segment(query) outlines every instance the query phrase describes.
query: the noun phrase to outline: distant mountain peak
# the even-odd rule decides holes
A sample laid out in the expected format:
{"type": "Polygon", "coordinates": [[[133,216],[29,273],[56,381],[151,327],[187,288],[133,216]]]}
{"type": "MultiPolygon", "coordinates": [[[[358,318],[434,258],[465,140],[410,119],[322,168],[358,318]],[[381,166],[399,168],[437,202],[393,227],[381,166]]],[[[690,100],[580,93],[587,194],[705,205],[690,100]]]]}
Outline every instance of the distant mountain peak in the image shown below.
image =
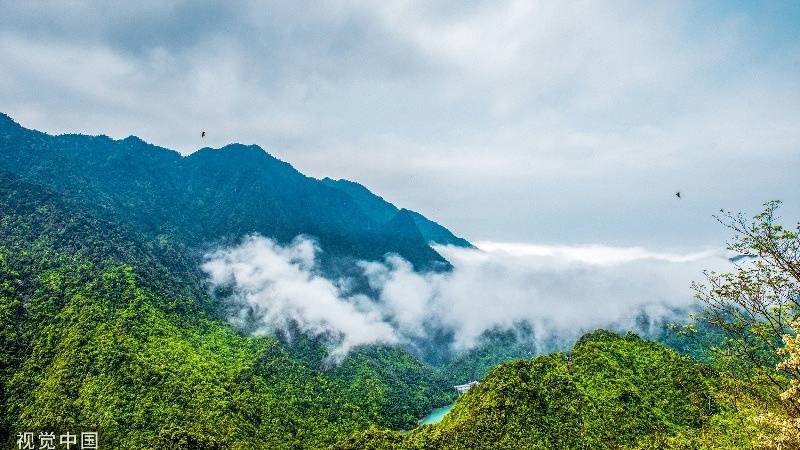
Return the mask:
{"type": "Polygon", "coordinates": [[[269,159],[281,161],[279,159],[269,153],[264,149],[258,145],[254,144],[230,143],[220,147],[204,147],[196,151],[189,155],[190,156],[201,153],[208,153],[252,156],[261,157],[266,157],[269,159]]]}
{"type": "Polygon", "coordinates": [[[133,135],[129,135],[129,136],[123,139],[122,138],[122,142],[138,143],[147,144],[144,140],[137,136],[133,135]]]}
{"type": "Polygon", "coordinates": [[[244,144],[236,142],[227,144],[216,150],[223,151],[253,151],[268,154],[263,148],[255,144],[244,144]]]}
{"type": "Polygon", "coordinates": [[[299,174],[299,173],[290,163],[283,161],[269,153],[260,146],[253,144],[231,143],[218,148],[206,147],[202,148],[191,154],[186,156],[187,160],[201,163],[204,161],[209,164],[223,164],[230,167],[231,169],[247,171],[262,167],[272,167],[299,174]]]}
{"type": "Polygon", "coordinates": [[[4,114],[0,119],[0,167],[28,182],[36,183],[71,198],[102,218],[121,222],[146,235],[168,235],[189,246],[201,246],[254,233],[270,237],[279,242],[287,242],[301,234],[315,236],[324,250],[322,258],[331,261],[381,260],[386,254],[399,254],[420,269],[447,267],[447,262],[428,243],[453,244],[458,238],[442,227],[412,211],[398,208],[357,183],[345,180],[316,179],[303,174],[257,145],[233,143],[217,149],[206,147],[184,156],[174,151],[150,144],[133,135],[118,140],[103,136],[68,134],[55,136],[24,128],[4,114]],[[445,230],[433,236],[430,230],[445,230]]]}

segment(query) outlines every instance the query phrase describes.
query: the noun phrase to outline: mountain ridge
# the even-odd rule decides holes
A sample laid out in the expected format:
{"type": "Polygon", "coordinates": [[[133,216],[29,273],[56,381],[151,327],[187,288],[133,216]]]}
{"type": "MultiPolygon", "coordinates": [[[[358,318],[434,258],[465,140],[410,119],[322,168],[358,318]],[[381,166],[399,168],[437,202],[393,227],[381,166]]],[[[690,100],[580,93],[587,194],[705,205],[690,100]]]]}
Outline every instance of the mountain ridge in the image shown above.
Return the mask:
{"type": "Polygon", "coordinates": [[[408,211],[411,215],[413,221],[423,237],[427,242],[442,245],[450,245],[468,248],[475,248],[469,241],[454,234],[446,228],[415,211],[398,207],[371,191],[363,185],[355,181],[344,179],[335,180],[328,177],[319,180],[328,185],[342,190],[347,193],[358,203],[360,207],[377,221],[388,222],[402,210],[408,211]]]}
{"type": "MultiPolygon", "coordinates": [[[[469,246],[468,242],[455,237],[449,231],[418,213],[413,213],[415,233],[409,231],[399,240],[392,234],[398,231],[389,221],[381,221],[365,208],[363,199],[355,199],[347,189],[304,175],[290,164],[272,155],[258,145],[233,143],[218,148],[204,147],[187,155],[150,143],[132,135],[122,139],[78,134],[53,135],[25,128],[6,114],[0,113],[0,167],[26,180],[37,183],[92,206],[97,214],[130,224],[136,229],[152,235],[170,235],[193,247],[254,233],[286,242],[301,234],[312,235],[320,241],[325,258],[329,261],[360,259],[379,260],[388,254],[397,253],[421,270],[438,270],[449,267],[449,263],[431,247],[429,243],[469,246]],[[429,233],[432,228],[446,233],[429,233]]],[[[363,188],[362,196],[374,196],[384,207],[399,209],[355,182],[350,182],[363,188]]]]}
{"type": "Polygon", "coordinates": [[[59,193],[0,169],[0,444],[14,449],[17,429],[67,428],[77,425],[102,431],[103,448],[243,448],[256,441],[266,448],[322,448],[372,423],[398,428],[411,426],[426,410],[453,398],[445,378],[400,347],[371,346],[352,350],[334,371],[312,361],[325,347],[311,337],[296,337],[292,347],[277,335],[251,337],[231,326],[223,303],[215,300],[190,249],[166,239],[149,238],[125,225],[98,218],[79,203],[59,193]]]}

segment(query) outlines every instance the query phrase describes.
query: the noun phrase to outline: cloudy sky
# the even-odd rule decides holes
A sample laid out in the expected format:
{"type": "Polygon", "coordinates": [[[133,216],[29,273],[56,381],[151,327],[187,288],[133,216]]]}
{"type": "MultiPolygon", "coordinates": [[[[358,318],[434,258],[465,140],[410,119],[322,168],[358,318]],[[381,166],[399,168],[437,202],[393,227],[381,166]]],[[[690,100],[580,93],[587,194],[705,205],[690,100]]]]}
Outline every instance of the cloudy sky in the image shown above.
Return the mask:
{"type": "Polygon", "coordinates": [[[472,1],[175,2],[142,0],[113,5],[79,1],[0,2],[0,109],[28,127],[55,133],[78,132],[124,137],[131,134],[187,154],[204,145],[220,146],[230,142],[256,143],[311,176],[356,179],[398,205],[419,210],[473,240],[570,244],[641,245],[651,248],[693,249],[719,246],[727,234],[710,217],[719,207],[756,212],[763,200],[784,199],[783,216],[796,221],[800,209],[800,2],[762,2],[650,2],[472,1]],[[204,143],[198,138],[201,128],[209,133],[204,143]],[[683,201],[673,198],[676,189],[684,193],[683,201]]]}

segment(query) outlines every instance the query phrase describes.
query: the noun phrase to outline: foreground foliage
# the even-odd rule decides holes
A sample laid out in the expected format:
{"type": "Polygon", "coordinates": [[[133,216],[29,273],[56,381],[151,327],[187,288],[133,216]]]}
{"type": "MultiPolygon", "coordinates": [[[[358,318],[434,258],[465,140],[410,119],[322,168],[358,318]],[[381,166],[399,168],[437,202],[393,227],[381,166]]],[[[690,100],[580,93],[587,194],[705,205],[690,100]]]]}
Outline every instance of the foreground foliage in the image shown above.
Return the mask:
{"type": "Polygon", "coordinates": [[[727,380],[708,367],[683,357],[659,344],[643,340],[632,334],[622,337],[606,331],[599,331],[582,337],[569,354],[554,354],[503,364],[492,370],[482,383],[460,398],[451,412],[437,425],[420,427],[407,435],[372,429],[361,432],[338,444],[338,449],[379,448],[412,449],[473,449],[638,448],[750,448],[754,443],[753,438],[756,425],[743,411],[757,407],[750,399],[739,397],[737,406],[733,403],[727,380]]]}
{"type": "Polygon", "coordinates": [[[783,392],[781,408],[758,417],[765,429],[760,434],[760,446],[767,448],[800,448],[800,367],[797,344],[797,334],[800,326],[800,223],[794,229],[780,224],[777,213],[780,202],[766,202],[764,211],[751,219],[743,215],[723,211],[718,220],[735,233],[727,248],[737,254],[734,271],[726,273],[708,272],[706,283],[694,285],[697,297],[706,305],[700,319],[720,330],[724,338],[714,349],[716,359],[731,376],[741,379],[761,379],[783,392]]]}

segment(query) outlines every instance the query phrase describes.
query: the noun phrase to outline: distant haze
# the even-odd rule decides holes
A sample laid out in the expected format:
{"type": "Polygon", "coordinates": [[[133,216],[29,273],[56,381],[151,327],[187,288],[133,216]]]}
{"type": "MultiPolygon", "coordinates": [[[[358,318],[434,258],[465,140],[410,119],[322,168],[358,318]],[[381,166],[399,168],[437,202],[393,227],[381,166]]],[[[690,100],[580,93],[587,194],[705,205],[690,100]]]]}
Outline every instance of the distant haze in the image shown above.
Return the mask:
{"type": "Polygon", "coordinates": [[[0,2],[0,109],[28,127],[51,132],[109,133],[115,138],[132,134],[185,153],[230,142],[256,143],[311,176],[355,179],[394,203],[421,212],[470,240],[648,247],[684,252],[721,244],[728,233],[710,217],[719,207],[756,213],[764,200],[784,199],[783,216],[794,222],[800,215],[800,3],[793,1],[766,2],[563,2],[518,0],[462,2],[272,1],[234,2],[139,1],[105,6],[89,1],[0,2]]]}

